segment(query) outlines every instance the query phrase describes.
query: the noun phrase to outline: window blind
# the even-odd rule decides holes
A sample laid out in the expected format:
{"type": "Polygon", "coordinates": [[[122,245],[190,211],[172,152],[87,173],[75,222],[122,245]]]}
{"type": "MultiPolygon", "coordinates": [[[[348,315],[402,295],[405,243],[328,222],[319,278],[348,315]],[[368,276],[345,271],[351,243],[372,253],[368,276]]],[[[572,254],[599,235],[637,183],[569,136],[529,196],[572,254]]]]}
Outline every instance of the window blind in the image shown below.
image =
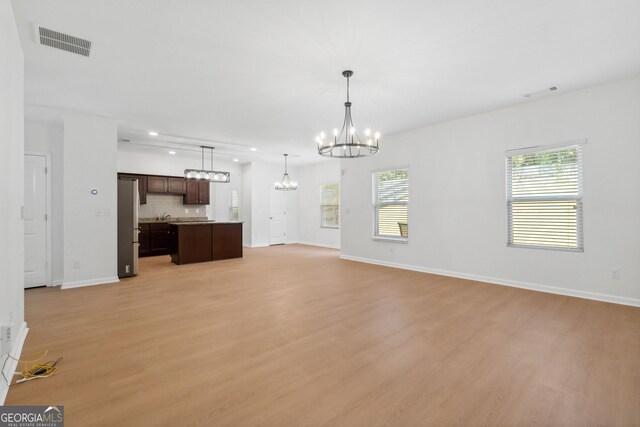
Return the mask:
{"type": "Polygon", "coordinates": [[[339,183],[332,183],[321,185],[321,227],[334,228],[339,228],[339,183]]]}
{"type": "Polygon", "coordinates": [[[409,192],[408,169],[399,169],[395,170],[379,171],[372,173],[373,205],[373,233],[374,237],[408,238],[408,212],[409,192]]]}
{"type": "Polygon", "coordinates": [[[528,149],[522,152],[507,152],[507,168],[508,246],[546,248],[583,251],[583,220],[582,165],[582,144],[535,151],[528,149]]]}
{"type": "Polygon", "coordinates": [[[239,221],[239,193],[237,189],[232,189],[229,193],[229,215],[230,221],[239,221]]]}

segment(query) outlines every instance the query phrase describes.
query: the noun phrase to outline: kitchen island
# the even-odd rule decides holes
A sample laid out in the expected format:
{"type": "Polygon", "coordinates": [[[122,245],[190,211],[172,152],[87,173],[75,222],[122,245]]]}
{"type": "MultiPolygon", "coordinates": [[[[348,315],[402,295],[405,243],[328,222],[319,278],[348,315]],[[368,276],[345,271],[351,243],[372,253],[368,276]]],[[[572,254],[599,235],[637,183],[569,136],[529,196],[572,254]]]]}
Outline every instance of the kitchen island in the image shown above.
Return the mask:
{"type": "Polygon", "coordinates": [[[195,222],[170,222],[170,253],[172,262],[178,265],[243,257],[242,238],[242,222],[193,221],[195,222]]]}

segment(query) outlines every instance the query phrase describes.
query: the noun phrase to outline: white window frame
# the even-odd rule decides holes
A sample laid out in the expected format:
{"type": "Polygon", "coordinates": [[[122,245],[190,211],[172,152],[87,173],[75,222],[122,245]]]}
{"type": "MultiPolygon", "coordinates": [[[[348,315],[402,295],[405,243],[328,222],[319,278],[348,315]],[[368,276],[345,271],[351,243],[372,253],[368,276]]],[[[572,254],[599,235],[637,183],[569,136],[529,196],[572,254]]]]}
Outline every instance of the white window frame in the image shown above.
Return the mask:
{"type": "Polygon", "coordinates": [[[330,229],[340,229],[340,182],[331,182],[329,183],[321,184],[320,187],[320,227],[330,229]],[[338,195],[338,200],[337,204],[324,204],[324,191],[325,187],[331,185],[337,185],[338,195]],[[335,206],[337,209],[338,225],[325,225],[324,208],[327,206],[335,206]]]}
{"type": "Polygon", "coordinates": [[[399,201],[379,203],[377,200],[377,189],[375,186],[375,175],[387,172],[391,172],[403,170],[407,171],[407,191],[410,195],[410,170],[409,166],[401,166],[397,167],[373,170],[371,174],[372,213],[372,239],[380,241],[403,243],[409,243],[409,237],[394,236],[377,234],[376,232],[379,228],[378,223],[378,209],[380,206],[391,205],[405,205],[407,208],[407,225],[410,221],[409,208],[409,200],[405,201],[399,201]]]}
{"type": "Polygon", "coordinates": [[[232,221],[240,221],[240,193],[238,189],[230,189],[229,192],[229,220],[232,221]],[[234,207],[233,198],[233,193],[236,192],[238,205],[234,207]],[[237,218],[234,219],[233,210],[237,208],[237,218]]]}
{"type": "Polygon", "coordinates": [[[521,149],[507,150],[505,153],[505,165],[507,212],[507,247],[516,248],[538,249],[569,252],[584,252],[584,207],[583,200],[584,196],[583,189],[583,147],[586,143],[586,140],[578,140],[569,142],[540,146],[529,147],[521,149]],[[578,194],[573,196],[544,196],[512,197],[512,180],[510,162],[512,157],[521,155],[566,149],[575,147],[578,149],[577,175],[578,185],[578,194]],[[512,204],[519,201],[574,201],[576,205],[576,248],[568,247],[525,244],[517,244],[513,243],[513,221],[512,204]]]}

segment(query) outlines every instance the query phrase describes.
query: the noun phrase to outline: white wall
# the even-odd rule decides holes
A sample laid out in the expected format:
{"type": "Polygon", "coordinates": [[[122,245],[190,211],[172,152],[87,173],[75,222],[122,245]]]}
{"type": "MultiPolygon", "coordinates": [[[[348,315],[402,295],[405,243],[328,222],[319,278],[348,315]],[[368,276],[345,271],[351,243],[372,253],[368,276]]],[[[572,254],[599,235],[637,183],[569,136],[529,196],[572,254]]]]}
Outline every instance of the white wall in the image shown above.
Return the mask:
{"type": "Polygon", "coordinates": [[[64,213],[63,226],[64,264],[64,288],[119,281],[117,275],[117,191],[116,168],[117,120],[77,113],[67,113],[64,122],[64,213]],[[91,195],[91,189],[97,189],[98,195],[91,195]]]}
{"type": "Polygon", "coordinates": [[[252,166],[251,162],[246,164],[242,165],[242,189],[240,195],[240,217],[243,222],[243,245],[250,247],[252,239],[252,191],[251,191],[253,182],[252,177],[252,166]]]}
{"type": "Polygon", "coordinates": [[[366,159],[342,161],[341,213],[342,217],[341,241],[343,257],[360,259],[487,281],[636,305],[640,304],[640,224],[640,170],[637,165],[640,154],[640,78],[634,78],[416,130],[385,138],[379,155],[366,159]],[[584,149],[584,253],[506,247],[505,150],[584,139],[588,141],[584,149]],[[407,165],[410,167],[409,243],[405,244],[371,240],[371,170],[407,165]],[[622,279],[613,281],[610,277],[613,268],[620,269],[622,279]]]}
{"type": "Polygon", "coordinates": [[[299,217],[298,224],[298,242],[306,244],[336,248],[340,248],[340,230],[333,228],[321,228],[321,185],[331,183],[340,182],[340,160],[330,159],[312,164],[297,168],[295,177],[299,185],[298,193],[299,204],[298,213],[299,217]]]}
{"type": "MultiPolygon", "coordinates": [[[[155,175],[183,176],[185,169],[200,167],[201,155],[167,155],[148,152],[139,152],[119,150],[117,156],[118,172],[123,172],[155,175]]],[[[231,182],[227,184],[211,183],[210,188],[210,205],[206,206],[206,212],[204,216],[220,221],[229,221],[229,192],[233,189],[242,190],[242,167],[236,163],[215,160],[213,169],[231,172],[231,182]]]]}
{"type": "Polygon", "coordinates": [[[51,217],[49,221],[52,231],[52,256],[52,284],[57,285],[62,284],[63,278],[63,149],[64,141],[62,124],[58,125],[47,124],[25,121],[25,151],[30,152],[47,154],[51,162],[51,168],[47,177],[51,182],[51,217]]]}
{"type": "MultiPolygon", "coordinates": [[[[13,356],[18,356],[27,330],[24,321],[24,246],[23,223],[21,214],[24,198],[23,178],[24,174],[24,88],[24,59],[19,40],[12,8],[10,2],[4,0],[0,5],[0,89],[0,199],[2,203],[0,210],[0,325],[13,324],[12,350],[13,356]]],[[[0,405],[4,403],[8,388],[4,380],[0,380],[0,405]]],[[[15,362],[11,361],[5,365],[5,375],[11,378],[15,369],[15,362]]],[[[0,369],[8,356],[0,355],[0,369]]]]}

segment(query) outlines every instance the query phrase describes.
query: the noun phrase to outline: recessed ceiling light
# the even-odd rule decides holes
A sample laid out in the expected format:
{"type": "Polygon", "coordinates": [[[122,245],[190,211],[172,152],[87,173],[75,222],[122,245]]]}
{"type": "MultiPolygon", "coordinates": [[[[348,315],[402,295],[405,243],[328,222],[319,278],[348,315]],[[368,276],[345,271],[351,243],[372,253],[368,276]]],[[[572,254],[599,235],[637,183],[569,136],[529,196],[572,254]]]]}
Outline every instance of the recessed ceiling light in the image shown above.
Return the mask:
{"type": "Polygon", "coordinates": [[[253,147],[252,146],[251,151],[257,151],[257,148],[253,147]]]}
{"type": "Polygon", "coordinates": [[[233,159],[233,162],[239,162],[239,159],[233,159]]]}
{"type": "Polygon", "coordinates": [[[150,131],[147,133],[151,136],[158,136],[158,132],[154,131],[150,131]]]}
{"type": "Polygon", "coordinates": [[[169,151],[167,152],[171,155],[175,155],[177,153],[174,151],[169,151]]]}

